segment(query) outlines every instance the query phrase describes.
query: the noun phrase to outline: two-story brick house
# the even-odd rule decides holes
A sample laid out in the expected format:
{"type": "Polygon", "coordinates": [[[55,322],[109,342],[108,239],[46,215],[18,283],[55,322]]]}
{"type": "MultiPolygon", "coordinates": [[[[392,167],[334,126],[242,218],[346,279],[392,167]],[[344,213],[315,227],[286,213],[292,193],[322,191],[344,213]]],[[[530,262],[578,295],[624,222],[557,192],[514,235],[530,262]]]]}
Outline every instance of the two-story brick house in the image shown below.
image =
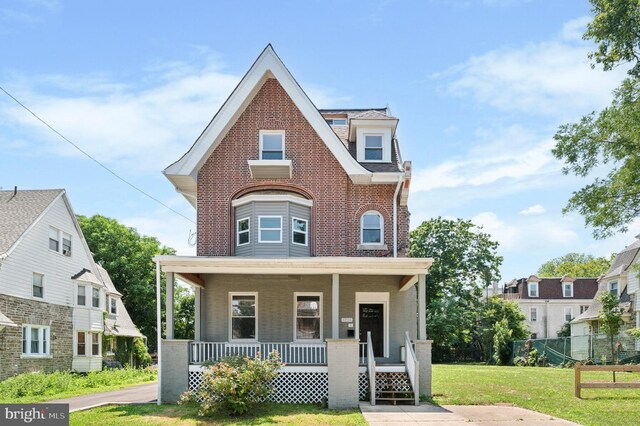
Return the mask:
{"type": "MultiPolygon", "coordinates": [[[[197,386],[202,362],[238,352],[253,355],[277,349],[288,366],[281,372],[275,400],[307,402],[328,399],[330,407],[355,406],[377,371],[409,376],[411,389],[430,394],[430,342],[426,341],[424,278],[433,260],[406,257],[409,231],[408,193],[411,176],[411,162],[402,162],[396,132],[398,121],[386,108],[374,109],[318,110],[268,45],[191,148],[177,161],[165,169],[164,174],[197,210],[197,256],[157,256],[158,269],[167,273],[167,315],[166,340],[162,341],[159,401],[174,402],[185,388],[197,386]],[[173,340],[173,281],[177,277],[193,285],[196,295],[195,342],[173,340]]],[[[376,388],[373,396],[384,397],[382,389],[376,388]]]]}

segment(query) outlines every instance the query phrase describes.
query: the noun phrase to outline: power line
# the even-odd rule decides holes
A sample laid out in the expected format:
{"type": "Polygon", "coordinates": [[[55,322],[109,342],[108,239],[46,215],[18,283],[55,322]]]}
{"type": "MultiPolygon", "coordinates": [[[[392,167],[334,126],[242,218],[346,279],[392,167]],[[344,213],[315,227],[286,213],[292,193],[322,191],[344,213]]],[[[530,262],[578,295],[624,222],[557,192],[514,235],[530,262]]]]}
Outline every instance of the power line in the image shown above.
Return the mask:
{"type": "Polygon", "coordinates": [[[135,190],[156,202],[174,213],[195,224],[195,222],[191,219],[167,205],[161,201],[133,184],[122,177],[85,151],[54,128],[11,94],[0,85],[0,90],[3,92],[15,102],[61,138],[112,175],[135,190]]]}

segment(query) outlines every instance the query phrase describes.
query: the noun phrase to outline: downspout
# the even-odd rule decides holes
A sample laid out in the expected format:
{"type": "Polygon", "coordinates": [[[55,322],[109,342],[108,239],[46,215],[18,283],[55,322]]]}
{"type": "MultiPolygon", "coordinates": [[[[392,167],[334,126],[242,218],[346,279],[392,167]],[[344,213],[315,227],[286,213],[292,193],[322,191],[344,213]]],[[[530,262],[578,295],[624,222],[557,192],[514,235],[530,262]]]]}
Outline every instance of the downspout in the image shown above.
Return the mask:
{"type": "Polygon", "coordinates": [[[160,267],[159,260],[156,260],[156,285],[157,307],[157,342],[158,376],[157,401],[157,405],[161,405],[162,379],[161,350],[161,338],[162,334],[161,321],[161,272],[160,267]]]}
{"type": "Polygon", "coordinates": [[[397,219],[397,198],[404,179],[404,175],[398,176],[398,182],[393,198],[393,258],[397,257],[398,252],[397,233],[397,226],[398,228],[397,219]]]}

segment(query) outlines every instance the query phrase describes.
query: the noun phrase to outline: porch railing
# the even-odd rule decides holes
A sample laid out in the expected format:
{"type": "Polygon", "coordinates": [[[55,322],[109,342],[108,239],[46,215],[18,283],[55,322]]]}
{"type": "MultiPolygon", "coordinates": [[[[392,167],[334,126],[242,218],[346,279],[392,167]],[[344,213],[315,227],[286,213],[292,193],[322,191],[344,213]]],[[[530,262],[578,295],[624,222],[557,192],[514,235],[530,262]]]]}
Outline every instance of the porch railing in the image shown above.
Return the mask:
{"type": "Polygon", "coordinates": [[[415,405],[419,405],[419,362],[417,358],[411,341],[408,330],[405,334],[405,352],[406,350],[405,359],[405,369],[409,378],[413,391],[414,391],[415,405]]]}
{"type": "Polygon", "coordinates": [[[371,333],[369,330],[367,333],[367,369],[369,378],[369,382],[370,402],[373,407],[375,405],[376,397],[376,366],[372,342],[371,333]]]}
{"type": "Polygon", "coordinates": [[[365,342],[359,342],[359,363],[360,365],[364,365],[366,364],[367,354],[367,343],[365,342]]]}
{"type": "Polygon", "coordinates": [[[278,351],[282,362],[289,364],[318,365],[326,364],[326,343],[280,343],[271,342],[249,343],[217,342],[190,342],[189,361],[192,364],[201,364],[208,361],[215,362],[227,356],[241,355],[251,357],[256,357],[259,353],[261,358],[264,359],[273,351],[278,351]]]}

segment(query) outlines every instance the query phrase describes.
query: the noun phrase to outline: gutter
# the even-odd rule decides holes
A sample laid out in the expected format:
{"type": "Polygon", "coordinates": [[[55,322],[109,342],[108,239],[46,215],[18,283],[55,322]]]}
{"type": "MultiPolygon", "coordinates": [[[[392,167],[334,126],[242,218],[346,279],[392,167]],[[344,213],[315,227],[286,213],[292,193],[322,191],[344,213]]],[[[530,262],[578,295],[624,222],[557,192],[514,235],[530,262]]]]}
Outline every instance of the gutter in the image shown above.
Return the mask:
{"type": "Polygon", "coordinates": [[[397,232],[398,234],[397,227],[398,229],[397,222],[397,198],[403,182],[405,177],[401,175],[398,178],[398,183],[395,190],[392,202],[393,202],[393,258],[397,257],[398,251],[397,232]]]}

